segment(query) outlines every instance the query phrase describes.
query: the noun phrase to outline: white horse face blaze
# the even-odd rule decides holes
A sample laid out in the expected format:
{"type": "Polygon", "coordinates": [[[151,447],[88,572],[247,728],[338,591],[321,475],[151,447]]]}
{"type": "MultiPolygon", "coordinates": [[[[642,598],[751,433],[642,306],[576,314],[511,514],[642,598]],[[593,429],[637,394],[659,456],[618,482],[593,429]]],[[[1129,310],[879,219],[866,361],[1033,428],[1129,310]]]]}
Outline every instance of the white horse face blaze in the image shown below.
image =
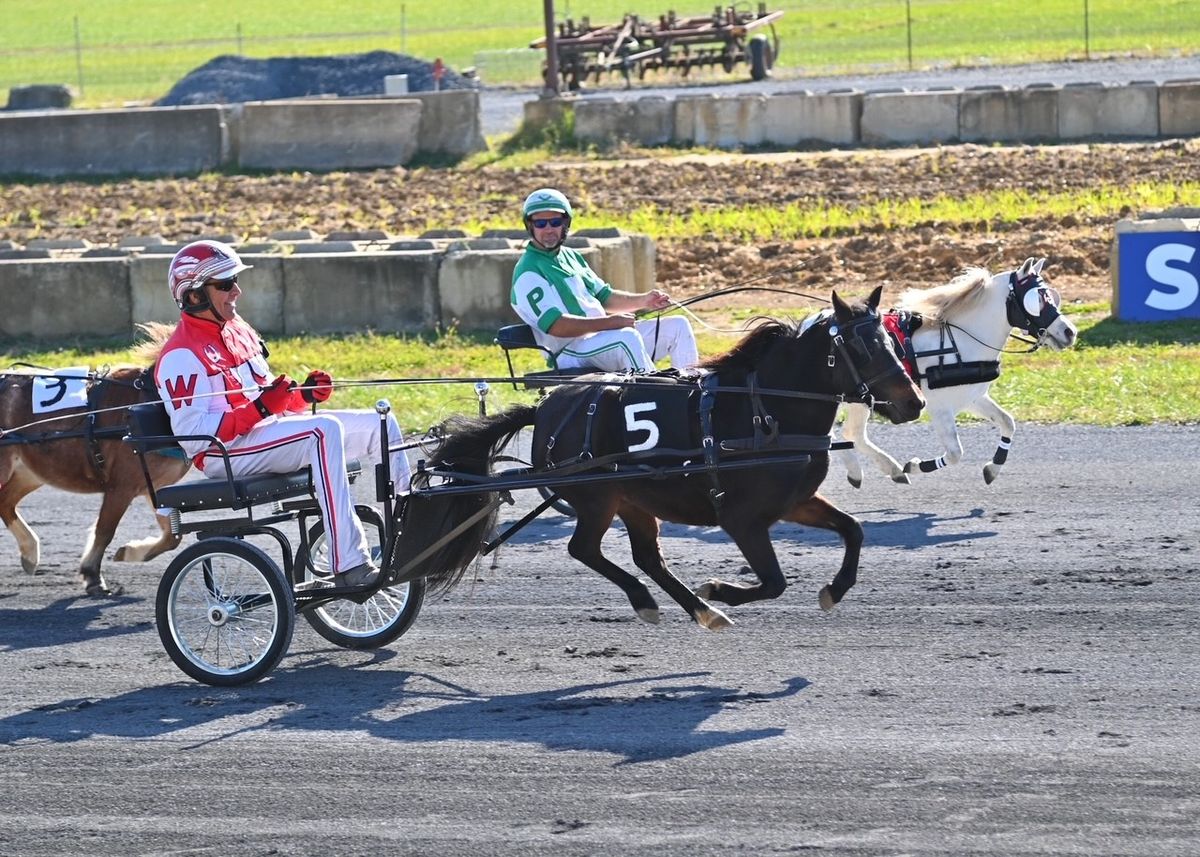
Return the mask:
{"type": "Polygon", "coordinates": [[[1060,314],[1046,330],[1040,341],[1055,351],[1069,349],[1077,342],[1078,331],[1075,325],[1064,315],[1060,314]]]}

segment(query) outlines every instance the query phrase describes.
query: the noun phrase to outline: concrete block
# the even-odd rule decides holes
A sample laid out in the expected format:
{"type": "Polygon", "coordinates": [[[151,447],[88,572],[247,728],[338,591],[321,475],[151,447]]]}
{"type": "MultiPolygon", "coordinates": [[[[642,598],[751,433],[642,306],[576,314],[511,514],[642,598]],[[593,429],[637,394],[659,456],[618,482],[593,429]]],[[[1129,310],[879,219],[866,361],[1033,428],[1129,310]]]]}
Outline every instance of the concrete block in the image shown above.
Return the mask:
{"type": "Polygon", "coordinates": [[[161,245],[167,243],[162,235],[148,235],[144,236],[126,236],[121,238],[118,243],[119,247],[140,248],[156,245],[161,245]]]}
{"type": "Polygon", "coordinates": [[[15,248],[13,249],[0,250],[0,260],[31,259],[50,259],[51,255],[50,251],[46,249],[33,249],[15,248]]]}
{"type": "Polygon", "coordinates": [[[617,290],[637,292],[630,242],[626,237],[620,239],[602,239],[596,241],[596,248],[599,252],[599,260],[591,265],[596,273],[617,290]]]}
{"type": "Polygon", "coordinates": [[[477,90],[464,89],[433,92],[412,93],[404,98],[418,100],[422,105],[418,133],[418,149],[423,154],[443,155],[459,157],[487,150],[487,144],[482,132],[480,113],[480,96],[477,90]]]}
{"type": "Polygon", "coordinates": [[[574,111],[581,100],[571,97],[555,97],[553,98],[539,98],[526,101],[523,106],[523,129],[539,129],[562,122],[567,114],[574,111]]]}
{"type": "Polygon", "coordinates": [[[295,229],[293,230],[278,230],[268,233],[267,238],[277,241],[285,241],[289,242],[298,241],[321,240],[321,236],[309,229],[295,229]]]}
{"type": "Polygon", "coordinates": [[[344,241],[357,241],[370,242],[387,241],[391,240],[387,233],[382,230],[375,229],[373,230],[343,230],[330,232],[324,239],[329,242],[344,241]]]}
{"type": "Polygon", "coordinates": [[[67,250],[84,250],[92,247],[91,243],[83,239],[52,239],[37,238],[28,240],[27,249],[67,250]]]}
{"type": "Polygon", "coordinates": [[[441,254],[434,252],[402,254],[384,252],[367,254],[340,254],[281,257],[286,307],[283,320],[285,333],[355,331],[370,329],[381,331],[428,331],[436,326],[439,318],[438,271],[441,254]]]}
{"type": "Polygon", "coordinates": [[[387,248],[389,251],[400,252],[426,251],[437,250],[437,245],[434,241],[426,240],[400,240],[389,244],[387,248]]]}
{"type": "Polygon", "coordinates": [[[67,175],[164,174],[196,173],[221,166],[226,128],[221,109],[214,106],[187,107],[73,111],[37,111],[0,115],[0,174],[29,174],[48,177],[67,175]]]}
{"type": "Polygon", "coordinates": [[[464,230],[458,229],[431,229],[420,234],[417,238],[424,239],[465,239],[470,237],[464,230]]]}
{"type": "Polygon", "coordinates": [[[60,260],[41,259],[0,261],[0,339],[59,339],[83,336],[112,336],[127,335],[134,329],[128,279],[128,261],[124,259],[82,259],[60,260]]]}
{"type": "Polygon", "coordinates": [[[483,231],[481,237],[486,238],[503,238],[513,240],[519,240],[524,241],[530,237],[525,229],[488,229],[483,231]]]}
{"type": "Polygon", "coordinates": [[[862,142],[870,144],[902,144],[911,143],[926,144],[958,140],[959,128],[959,104],[961,93],[953,92],[891,92],[869,93],[864,96],[862,106],[861,131],[862,142]]]}
{"type": "Polygon", "coordinates": [[[969,142],[1011,141],[1016,142],[1050,141],[1058,137],[1058,89],[1039,88],[1018,89],[970,89],[961,95],[959,113],[959,139],[969,142]]]}
{"type": "Polygon", "coordinates": [[[633,107],[631,102],[608,98],[588,98],[580,100],[575,108],[574,132],[576,139],[582,142],[600,145],[610,145],[616,141],[632,139],[632,125],[633,107]]]}
{"type": "Polygon", "coordinates": [[[406,164],[417,153],[422,101],[414,99],[390,99],[358,100],[339,100],[256,102],[244,104],[240,120],[238,162],[242,168],[324,170],[394,166],[406,164]]]}
{"type": "Polygon", "coordinates": [[[690,141],[696,145],[727,149],[758,145],[763,142],[765,118],[766,96],[760,95],[687,99],[689,103],[680,108],[683,99],[677,102],[676,119],[676,133],[687,133],[686,129],[690,126],[690,141]]]}
{"type": "Polygon", "coordinates": [[[619,228],[615,227],[592,227],[572,230],[571,237],[588,238],[620,238],[623,234],[619,228]]]}
{"type": "Polygon", "coordinates": [[[485,251],[446,255],[439,271],[437,287],[440,300],[441,324],[444,329],[453,326],[463,329],[493,330],[503,325],[517,322],[517,318],[510,304],[510,296],[513,271],[521,255],[521,250],[485,251]]]}
{"type": "Polygon", "coordinates": [[[1058,137],[1063,140],[1101,138],[1132,138],[1155,137],[1159,132],[1158,99],[1158,86],[1150,84],[1112,86],[1101,84],[1067,84],[1059,93],[1059,120],[1058,137]]]}
{"type": "MultiPolygon", "coordinates": [[[[252,267],[238,275],[242,295],[238,301],[238,311],[261,333],[277,335],[284,332],[284,293],[281,257],[247,253],[242,255],[243,260],[252,267]]],[[[128,287],[132,308],[132,318],[135,323],[153,321],[171,324],[178,320],[180,312],[171,296],[167,282],[170,256],[139,255],[128,260],[128,287]]]]}
{"type": "Polygon", "coordinates": [[[1200,81],[1168,81],[1159,87],[1159,108],[1160,134],[1165,137],[1183,137],[1200,136],[1200,81]]]}
{"type": "Polygon", "coordinates": [[[320,242],[310,242],[298,243],[291,245],[292,254],[315,254],[338,253],[355,253],[359,249],[353,241],[324,241],[320,242]]]}
{"type": "Polygon", "coordinates": [[[675,112],[675,132],[672,142],[684,145],[690,145],[696,141],[697,127],[700,122],[700,115],[707,110],[711,109],[709,105],[716,99],[716,95],[706,94],[685,94],[678,96],[674,99],[675,112]]]}
{"type": "Polygon", "coordinates": [[[633,114],[630,118],[630,139],[644,146],[661,146],[669,144],[675,134],[675,113],[673,101],[663,96],[644,96],[633,102],[633,114]]]}
{"type": "MultiPolygon", "coordinates": [[[[442,327],[456,326],[465,330],[492,330],[518,321],[510,302],[512,275],[522,251],[513,249],[506,251],[486,251],[446,255],[438,274],[438,293],[440,297],[442,327]]],[[[595,247],[579,249],[580,254],[595,271],[600,272],[600,250],[595,247]]]]}
{"type": "Polygon", "coordinates": [[[641,293],[647,292],[656,287],[656,246],[654,240],[646,235],[637,233],[629,234],[633,267],[634,285],[632,290],[641,293]]]}
{"type": "Polygon", "coordinates": [[[813,94],[807,90],[770,96],[765,108],[764,143],[785,146],[808,142],[831,143],[837,145],[853,145],[859,143],[863,96],[861,92],[849,91],[813,94]]]}

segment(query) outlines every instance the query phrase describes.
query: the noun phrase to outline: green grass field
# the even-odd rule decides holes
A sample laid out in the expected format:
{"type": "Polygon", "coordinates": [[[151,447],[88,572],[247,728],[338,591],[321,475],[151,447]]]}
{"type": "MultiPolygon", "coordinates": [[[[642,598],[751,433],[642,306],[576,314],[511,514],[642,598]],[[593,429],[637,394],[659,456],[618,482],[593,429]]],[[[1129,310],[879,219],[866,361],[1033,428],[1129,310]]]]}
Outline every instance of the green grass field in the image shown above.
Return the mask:
{"type": "MultiPolygon", "coordinates": [[[[1107,317],[1107,306],[1068,307],[1081,331],[1078,347],[1070,351],[1004,355],[1002,375],[993,388],[994,397],[1021,421],[1080,423],[1112,426],[1156,423],[1195,423],[1200,416],[1200,325],[1192,322],[1122,324],[1107,317]]],[[[272,369],[302,379],[312,368],[324,368],[340,381],[437,379],[439,383],[351,385],[337,391],[332,404],[339,407],[372,407],[381,396],[390,399],[407,432],[423,430],[454,414],[474,414],[477,402],[471,383],[443,383],[445,379],[507,376],[503,357],[489,336],[449,334],[438,337],[406,337],[370,334],[272,339],[272,369]]],[[[54,350],[6,349],[0,356],[5,364],[20,361],[48,367],[115,365],[129,360],[129,343],[78,343],[54,350]]],[[[532,400],[532,395],[503,384],[492,384],[488,409],[532,400]]],[[[716,354],[731,346],[738,338],[727,334],[702,333],[699,337],[702,354],[716,354]]],[[[543,368],[529,351],[518,367],[518,373],[543,368]]],[[[1015,340],[1009,344],[1014,351],[1028,347],[1015,340]]],[[[748,317],[764,313],[762,309],[749,308],[748,317]]]]}
{"type": "MultiPolygon", "coordinates": [[[[365,0],[350,7],[327,0],[264,0],[252,4],[223,0],[184,3],[179,0],[101,0],[85,5],[0,0],[0,89],[27,83],[83,83],[83,106],[97,106],[158,99],[183,75],[218,55],[240,52],[253,57],[324,55],[385,49],[429,59],[440,56],[455,70],[479,64],[485,83],[532,83],[537,79],[538,55],[527,44],[544,33],[540,4],[479,0],[473,3],[386,2],[365,0]]],[[[776,0],[767,9],[786,12],[776,28],[782,43],[778,66],[782,74],[906,68],[915,67],[1014,63],[1090,56],[1191,54],[1200,50],[1200,0],[1053,0],[1017,7],[1004,0],[776,0]]],[[[718,3],[632,0],[558,0],[558,19],[589,17],[594,24],[617,23],[627,11],[651,20],[673,8],[679,17],[709,15],[718,3]]]]}

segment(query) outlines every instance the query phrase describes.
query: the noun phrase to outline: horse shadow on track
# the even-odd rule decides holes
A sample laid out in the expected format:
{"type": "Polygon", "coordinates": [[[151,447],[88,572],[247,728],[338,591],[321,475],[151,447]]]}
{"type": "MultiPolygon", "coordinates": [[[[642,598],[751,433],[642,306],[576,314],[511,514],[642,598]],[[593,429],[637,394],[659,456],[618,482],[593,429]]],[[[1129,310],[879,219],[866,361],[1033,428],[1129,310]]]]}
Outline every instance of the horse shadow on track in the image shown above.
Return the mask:
{"type": "MultiPolygon", "coordinates": [[[[984,510],[977,507],[962,515],[946,516],[925,512],[909,513],[891,507],[854,512],[863,524],[865,535],[864,547],[891,547],[914,549],[999,536],[997,530],[960,531],[953,527],[953,523],[983,518],[984,510]],[[940,531],[944,525],[951,525],[940,531]]],[[[513,544],[537,545],[558,539],[568,540],[574,532],[575,519],[548,512],[513,535],[509,542],[513,544]]],[[[773,540],[786,540],[811,544],[815,546],[841,546],[841,541],[835,534],[790,523],[779,523],[771,531],[773,540]]],[[[710,544],[734,543],[722,528],[684,525],[662,522],[661,535],[665,538],[689,539],[710,544]]],[[[626,539],[624,525],[617,519],[611,529],[626,539]]]]}
{"type": "Polygon", "coordinates": [[[142,598],[120,596],[102,599],[80,596],[72,596],[58,599],[43,607],[31,609],[0,609],[0,651],[30,650],[66,645],[143,632],[154,625],[149,621],[130,623],[117,619],[110,621],[106,614],[122,606],[138,603],[142,598]]]}
{"type": "Polygon", "coordinates": [[[764,693],[702,682],[710,673],[679,673],[575,685],[540,691],[485,695],[420,672],[389,672],[321,664],[282,672],[276,681],[241,689],[217,689],[188,684],[141,689],[110,698],[72,698],[0,719],[0,744],[69,743],[101,736],[136,739],[164,738],[199,726],[209,733],[227,718],[230,730],[197,740],[195,748],[259,731],[351,731],[398,743],[435,743],[447,740],[536,744],[550,751],[590,751],[613,754],[619,765],[679,758],[712,749],[777,737],[786,731],[782,727],[724,730],[702,728],[715,715],[755,705],[776,703],[794,696],[811,683],[797,676],[764,693]],[[417,706],[421,709],[393,716],[395,711],[417,706]],[[244,726],[248,717],[260,721],[244,726]]]}

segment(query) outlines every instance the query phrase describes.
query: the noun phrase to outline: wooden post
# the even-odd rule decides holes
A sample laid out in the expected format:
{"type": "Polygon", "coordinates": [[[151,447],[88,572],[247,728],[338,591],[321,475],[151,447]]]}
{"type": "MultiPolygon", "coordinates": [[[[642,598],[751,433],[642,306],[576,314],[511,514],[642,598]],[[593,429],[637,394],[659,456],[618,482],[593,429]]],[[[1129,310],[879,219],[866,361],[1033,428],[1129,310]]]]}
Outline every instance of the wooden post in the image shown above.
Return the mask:
{"type": "Polygon", "coordinates": [[[559,73],[557,51],[557,39],[554,12],[554,0],[544,0],[544,8],[546,43],[546,72],[543,93],[544,97],[557,97],[560,93],[559,73]]]}

